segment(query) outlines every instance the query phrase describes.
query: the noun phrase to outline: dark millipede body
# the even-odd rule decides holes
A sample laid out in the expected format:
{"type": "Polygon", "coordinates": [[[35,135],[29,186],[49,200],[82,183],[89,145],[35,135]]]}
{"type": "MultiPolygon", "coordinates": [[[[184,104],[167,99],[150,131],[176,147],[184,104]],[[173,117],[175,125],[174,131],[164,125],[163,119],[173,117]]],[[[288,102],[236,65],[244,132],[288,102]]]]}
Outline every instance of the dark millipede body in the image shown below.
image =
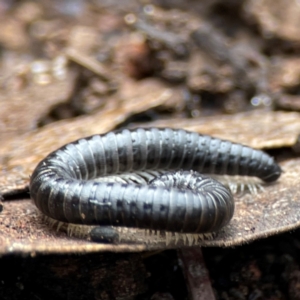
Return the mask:
{"type": "Polygon", "coordinates": [[[228,223],[233,216],[234,204],[231,194],[223,185],[212,179],[199,174],[197,172],[219,174],[255,176],[267,182],[275,181],[281,175],[281,170],[271,157],[261,151],[227,141],[183,130],[150,128],[148,129],[122,130],[80,139],[64,146],[48,155],[36,168],[31,177],[30,188],[31,195],[37,207],[46,215],[65,222],[94,225],[109,225],[144,228],[193,233],[215,231],[228,223]],[[192,170],[196,172],[179,172],[162,175],[147,185],[111,182],[98,182],[92,179],[103,176],[144,170],[192,170]]]}

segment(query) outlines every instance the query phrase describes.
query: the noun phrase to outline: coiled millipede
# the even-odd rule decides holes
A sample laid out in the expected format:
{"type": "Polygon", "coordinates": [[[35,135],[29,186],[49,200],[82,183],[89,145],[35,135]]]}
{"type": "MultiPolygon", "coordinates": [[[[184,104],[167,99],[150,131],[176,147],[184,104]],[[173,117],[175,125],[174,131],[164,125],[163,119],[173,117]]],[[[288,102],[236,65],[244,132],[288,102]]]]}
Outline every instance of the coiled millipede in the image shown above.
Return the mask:
{"type": "Polygon", "coordinates": [[[270,156],[263,152],[246,146],[188,131],[166,128],[156,128],[142,129],[130,130],[126,129],[81,139],[68,144],[53,152],[38,164],[30,179],[30,193],[37,207],[46,215],[60,221],[79,224],[121,226],[190,233],[211,232],[218,230],[229,222],[234,213],[234,203],[232,195],[222,184],[215,180],[197,173],[256,176],[266,182],[272,182],[278,179],[281,173],[281,169],[270,156]],[[99,182],[94,179],[102,176],[147,170],[188,170],[164,174],[145,185],[129,183],[107,182],[99,182]]]}

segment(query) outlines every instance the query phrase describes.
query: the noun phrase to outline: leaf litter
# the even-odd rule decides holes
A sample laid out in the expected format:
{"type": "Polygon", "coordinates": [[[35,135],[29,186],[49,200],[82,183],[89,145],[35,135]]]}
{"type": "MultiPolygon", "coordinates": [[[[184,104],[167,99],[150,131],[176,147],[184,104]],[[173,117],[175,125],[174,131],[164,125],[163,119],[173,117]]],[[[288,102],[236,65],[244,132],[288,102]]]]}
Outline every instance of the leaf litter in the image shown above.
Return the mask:
{"type": "MultiPolygon", "coordinates": [[[[0,252],[32,252],[36,251],[57,252],[73,251],[76,247],[77,251],[139,251],[199,245],[204,246],[231,246],[241,244],[299,227],[300,217],[297,212],[300,207],[298,187],[300,179],[300,166],[298,158],[286,160],[280,163],[284,171],[278,182],[271,185],[263,185],[263,189],[255,193],[245,193],[241,196],[235,196],[236,208],[234,216],[230,224],[217,233],[201,235],[195,234],[162,233],[154,234],[153,232],[135,229],[118,229],[121,241],[119,245],[103,245],[81,240],[56,231],[54,226],[47,227],[46,223],[30,200],[18,201],[5,201],[3,211],[0,215],[0,226],[2,234],[0,252]]],[[[30,174],[35,166],[45,155],[63,144],[80,137],[97,133],[105,132],[114,128],[120,121],[120,110],[132,112],[132,105],[128,101],[125,106],[104,114],[102,112],[91,116],[77,118],[68,122],[62,121],[48,125],[31,133],[18,137],[11,146],[1,145],[0,150],[2,157],[6,155],[4,166],[11,176],[7,177],[3,169],[1,176],[1,187],[3,195],[13,194],[15,188],[21,189],[27,186],[30,174]],[[8,170],[16,170],[15,174],[8,170]]],[[[219,117],[217,124],[213,117],[207,118],[201,122],[193,120],[176,120],[156,121],[146,126],[158,126],[179,127],[223,138],[235,137],[234,141],[244,143],[254,147],[267,149],[283,147],[291,147],[297,140],[296,132],[300,130],[300,117],[299,113],[267,112],[262,113],[260,119],[257,112],[240,114],[233,117],[219,117]],[[255,120],[257,126],[253,133],[249,130],[255,120]]],[[[152,105],[159,105],[159,96],[155,97],[151,96],[152,105]]],[[[134,104],[137,112],[139,107],[134,104]]]]}
{"type": "MultiPolygon", "coordinates": [[[[0,79],[0,84],[3,91],[1,101],[6,104],[0,115],[1,122],[0,169],[0,194],[4,199],[22,192],[26,193],[29,177],[36,164],[50,152],[64,144],[85,136],[109,131],[122,126],[137,126],[128,120],[138,115],[151,115],[150,119],[161,119],[141,126],[166,126],[186,129],[230,140],[273,152],[283,148],[297,150],[300,129],[299,114],[294,112],[271,111],[275,106],[284,107],[280,99],[298,97],[294,94],[298,86],[298,67],[293,63],[297,49],[297,37],[287,33],[297,30],[296,21],[299,11],[292,2],[287,15],[277,12],[284,1],[273,7],[267,0],[242,2],[229,7],[241,16],[236,20],[228,19],[228,4],[216,0],[209,3],[200,2],[190,6],[180,0],[170,9],[154,5],[144,5],[131,1],[127,11],[114,2],[113,11],[109,4],[94,3],[82,13],[83,18],[71,23],[58,17],[52,9],[41,4],[26,3],[7,14],[1,23],[8,28],[0,34],[0,41],[12,54],[3,53],[7,64],[2,66],[3,75],[0,79]],[[63,107],[68,107],[67,119],[58,121],[44,116],[48,112],[63,111],[63,107]],[[19,60],[18,51],[24,51],[29,59],[20,58],[23,68],[16,69],[12,68],[19,60]],[[32,44],[35,51],[48,59],[33,61],[32,44]],[[289,48],[272,46],[280,41],[289,48]],[[53,13],[50,19],[45,18],[48,12],[53,13]],[[219,25],[226,21],[226,30],[219,25]],[[291,57],[285,57],[285,53],[292,53],[291,57]],[[39,129],[39,124],[49,124],[39,129]],[[224,14],[216,13],[222,9],[224,14]]],[[[236,212],[231,224],[219,232],[202,237],[190,235],[170,234],[154,237],[150,231],[145,235],[138,230],[124,230],[123,240],[137,238],[129,244],[111,245],[101,245],[69,237],[47,227],[30,200],[18,201],[5,201],[3,211],[0,215],[0,229],[3,233],[0,252],[69,251],[94,251],[98,247],[115,251],[155,249],[162,249],[188,245],[229,246],[247,242],[298,227],[298,196],[296,188],[299,176],[297,153],[278,155],[284,172],[279,181],[253,194],[246,193],[236,198],[236,212]]]]}

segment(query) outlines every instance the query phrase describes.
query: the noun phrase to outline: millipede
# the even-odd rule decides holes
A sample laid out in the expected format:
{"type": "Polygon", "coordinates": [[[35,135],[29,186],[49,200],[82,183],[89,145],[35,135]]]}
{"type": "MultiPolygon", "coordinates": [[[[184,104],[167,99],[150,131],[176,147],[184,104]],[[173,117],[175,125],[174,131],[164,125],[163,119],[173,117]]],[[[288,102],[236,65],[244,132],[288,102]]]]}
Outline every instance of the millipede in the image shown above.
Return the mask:
{"type": "Polygon", "coordinates": [[[219,182],[198,172],[206,174],[254,176],[268,183],[277,180],[281,174],[281,167],[266,153],[240,144],[180,129],[162,128],[140,128],[132,130],[125,129],[80,139],[66,145],[51,153],[37,165],[30,179],[30,188],[31,198],[42,213],[59,221],[77,224],[132,227],[175,232],[196,233],[215,232],[230,222],[234,212],[234,200],[229,190],[219,182]],[[155,171],[160,170],[156,178],[149,180],[145,179],[145,183],[99,182],[95,178],[117,174],[155,171]]]}

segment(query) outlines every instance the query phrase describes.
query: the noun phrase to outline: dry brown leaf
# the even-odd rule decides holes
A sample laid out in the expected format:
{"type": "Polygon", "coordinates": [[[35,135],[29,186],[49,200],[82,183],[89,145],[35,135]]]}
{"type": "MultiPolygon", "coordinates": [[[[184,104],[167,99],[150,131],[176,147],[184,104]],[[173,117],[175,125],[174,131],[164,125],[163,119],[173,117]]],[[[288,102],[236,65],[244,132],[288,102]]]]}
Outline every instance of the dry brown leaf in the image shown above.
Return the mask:
{"type": "Polygon", "coordinates": [[[300,130],[300,113],[291,112],[255,111],[248,113],[243,113],[232,115],[228,115],[216,116],[199,119],[181,119],[159,120],[151,123],[147,123],[147,127],[163,127],[184,128],[184,129],[214,136],[220,138],[247,145],[254,148],[265,149],[284,147],[291,147],[296,143],[300,130]]]}
{"type": "Polygon", "coordinates": [[[277,36],[294,42],[295,41],[299,42],[300,9],[299,4],[295,1],[277,0],[274,6],[274,1],[270,0],[252,0],[247,2],[247,6],[244,10],[251,12],[253,17],[257,20],[261,27],[263,32],[268,36],[277,36]]]}
{"type": "Polygon", "coordinates": [[[269,72],[270,74],[270,85],[273,91],[291,90],[296,88],[299,84],[300,74],[300,59],[297,57],[286,57],[284,58],[280,57],[275,58],[277,59],[273,59],[271,67],[269,72]]]}
{"type": "MultiPolygon", "coordinates": [[[[49,230],[38,215],[36,209],[31,201],[5,202],[3,211],[0,215],[0,229],[1,233],[0,248],[0,253],[15,252],[64,252],[117,251],[138,251],[179,247],[192,245],[213,246],[229,246],[236,245],[299,227],[300,217],[298,213],[300,206],[298,187],[300,179],[300,159],[295,159],[282,163],[284,172],[279,181],[272,185],[265,185],[265,190],[254,195],[246,194],[240,198],[236,197],[236,209],[233,220],[227,227],[214,235],[210,234],[204,236],[196,235],[183,235],[179,234],[155,235],[148,231],[129,229],[119,230],[121,241],[130,241],[119,245],[103,245],[68,237],[64,234],[49,230]]],[[[1,180],[1,190],[5,192],[13,191],[16,186],[23,186],[27,184],[30,173],[38,161],[52,150],[65,143],[85,135],[104,132],[112,129],[132,112],[138,112],[145,109],[145,104],[138,101],[125,102],[117,109],[99,113],[95,115],[57,123],[23,136],[9,145],[2,145],[0,152],[3,158],[6,154],[6,159],[2,161],[6,169],[2,169],[1,180]],[[23,167],[23,171],[17,170],[23,167]]],[[[260,113],[256,112],[251,113],[219,117],[217,123],[215,118],[208,118],[201,120],[174,120],[155,122],[149,125],[164,126],[180,127],[233,140],[257,147],[268,148],[294,145],[300,129],[300,114],[296,113],[272,112],[264,112],[260,113]]],[[[155,95],[145,95],[150,108],[161,104],[163,99],[170,96],[170,92],[166,90],[155,95]]]]}
{"type": "Polygon", "coordinates": [[[66,80],[45,85],[40,85],[32,83],[28,87],[21,90],[13,91],[5,89],[1,91],[0,100],[1,104],[0,117],[0,142],[7,142],[7,138],[14,136],[20,135],[20,133],[24,133],[35,129],[40,118],[47,113],[50,108],[51,107],[65,100],[68,96],[73,80],[70,76],[66,80]]]}
{"type": "MultiPolygon", "coordinates": [[[[0,194],[8,193],[16,189],[18,190],[22,189],[27,185],[29,177],[34,168],[40,160],[44,158],[47,154],[66,143],[70,142],[79,138],[99,133],[104,133],[113,129],[119,124],[123,122],[130,116],[164,104],[171,98],[176,97],[176,92],[162,85],[158,85],[155,81],[149,84],[149,81],[136,83],[132,82],[131,87],[132,93],[125,93],[128,98],[123,98],[119,95],[123,100],[113,107],[105,109],[91,116],[84,116],[69,120],[60,121],[37,130],[23,135],[16,138],[7,139],[0,147],[0,194]]],[[[111,103],[117,103],[112,99],[111,103]]]]}
{"type": "Polygon", "coordinates": [[[56,230],[52,230],[43,222],[43,218],[37,211],[37,209],[31,200],[20,200],[5,203],[3,212],[0,216],[0,231],[1,235],[0,240],[0,254],[15,253],[30,253],[33,255],[38,252],[47,253],[65,253],[82,252],[105,251],[113,251],[117,252],[130,251],[142,251],[146,249],[145,246],[137,245],[109,245],[92,243],[80,239],[75,240],[56,230]]]}
{"type": "Polygon", "coordinates": [[[118,252],[129,251],[139,251],[172,248],[195,245],[208,246],[232,246],[250,242],[256,239],[265,237],[300,227],[300,194],[299,190],[300,180],[300,159],[293,159],[282,164],[284,172],[279,181],[272,185],[266,185],[263,192],[259,192],[255,195],[251,194],[245,194],[240,198],[236,197],[236,208],[234,216],[230,224],[220,231],[213,235],[203,235],[172,234],[160,236],[154,235],[148,231],[132,229],[120,229],[120,235],[131,242],[117,245],[99,244],[68,236],[64,233],[56,231],[57,225],[52,229],[46,225],[33,203],[29,200],[20,201],[4,202],[4,209],[0,216],[0,254],[7,253],[34,253],[38,252],[51,253],[91,252],[100,251],[114,251],[118,252]]]}

